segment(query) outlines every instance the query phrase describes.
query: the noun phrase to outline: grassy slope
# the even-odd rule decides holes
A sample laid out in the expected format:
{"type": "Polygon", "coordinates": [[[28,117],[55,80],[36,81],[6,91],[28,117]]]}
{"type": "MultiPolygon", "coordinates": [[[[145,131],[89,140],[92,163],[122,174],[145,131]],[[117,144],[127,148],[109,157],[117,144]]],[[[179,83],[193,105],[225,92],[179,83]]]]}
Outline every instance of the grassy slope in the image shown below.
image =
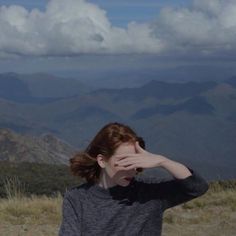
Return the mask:
{"type": "MultiPolygon", "coordinates": [[[[190,235],[195,236],[216,236],[218,235],[231,236],[236,234],[236,228],[235,224],[236,216],[236,191],[235,187],[236,181],[234,181],[234,185],[223,188],[217,184],[210,184],[210,187],[207,193],[200,197],[191,201],[167,210],[164,215],[163,228],[163,236],[170,236],[175,235],[186,236],[190,235]]],[[[0,199],[0,235],[5,236],[18,236],[22,235],[47,236],[57,235],[61,219],[61,211],[62,197],[59,193],[57,197],[51,198],[44,196],[32,196],[29,198],[23,197],[4,199],[0,199]]]]}

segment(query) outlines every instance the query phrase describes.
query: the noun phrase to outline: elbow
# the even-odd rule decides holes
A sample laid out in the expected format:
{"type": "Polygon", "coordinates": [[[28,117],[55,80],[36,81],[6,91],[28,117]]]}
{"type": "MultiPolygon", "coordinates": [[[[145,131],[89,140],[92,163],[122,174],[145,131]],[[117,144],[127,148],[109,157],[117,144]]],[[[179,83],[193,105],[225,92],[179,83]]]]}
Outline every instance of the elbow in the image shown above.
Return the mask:
{"type": "Polygon", "coordinates": [[[205,181],[204,182],[200,182],[202,183],[197,185],[197,187],[196,185],[194,189],[191,190],[193,191],[189,191],[188,194],[194,197],[194,198],[197,197],[204,195],[208,190],[209,188],[209,184],[205,181]]]}
{"type": "Polygon", "coordinates": [[[201,184],[200,186],[199,184],[198,191],[196,191],[196,197],[202,196],[203,195],[207,192],[209,188],[209,184],[205,181],[204,180],[201,184]]]}
{"type": "Polygon", "coordinates": [[[205,181],[204,183],[203,181],[202,188],[202,195],[206,193],[209,189],[209,184],[205,181]]]}

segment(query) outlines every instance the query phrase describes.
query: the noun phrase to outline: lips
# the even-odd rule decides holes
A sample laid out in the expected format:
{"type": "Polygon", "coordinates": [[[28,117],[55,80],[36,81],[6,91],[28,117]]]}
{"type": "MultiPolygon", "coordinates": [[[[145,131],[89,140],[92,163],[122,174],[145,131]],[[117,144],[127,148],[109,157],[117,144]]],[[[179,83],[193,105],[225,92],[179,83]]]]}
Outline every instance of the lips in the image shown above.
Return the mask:
{"type": "Polygon", "coordinates": [[[128,181],[130,181],[134,178],[132,177],[125,177],[124,179],[128,181]]]}

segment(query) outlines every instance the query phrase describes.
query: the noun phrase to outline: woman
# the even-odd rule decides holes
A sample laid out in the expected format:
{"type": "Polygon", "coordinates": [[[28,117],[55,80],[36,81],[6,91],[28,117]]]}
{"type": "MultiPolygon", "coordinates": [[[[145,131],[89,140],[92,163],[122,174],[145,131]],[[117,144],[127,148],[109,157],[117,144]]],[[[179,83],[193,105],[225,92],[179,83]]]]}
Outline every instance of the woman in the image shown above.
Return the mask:
{"type": "Polygon", "coordinates": [[[63,217],[59,233],[60,236],[77,236],[82,235],[111,236],[154,235],[156,236],[161,235],[163,212],[167,209],[188,201],[204,194],[208,189],[208,183],[196,172],[180,163],[171,160],[161,155],[151,153],[145,150],[145,142],[129,127],[119,123],[110,123],[103,127],[84,151],[75,155],[70,161],[70,167],[73,174],[86,179],[86,182],[66,192],[63,201],[63,217]],[[174,178],[170,180],[161,182],[149,182],[135,179],[134,176],[145,168],[161,167],[167,170],[174,178]]]}

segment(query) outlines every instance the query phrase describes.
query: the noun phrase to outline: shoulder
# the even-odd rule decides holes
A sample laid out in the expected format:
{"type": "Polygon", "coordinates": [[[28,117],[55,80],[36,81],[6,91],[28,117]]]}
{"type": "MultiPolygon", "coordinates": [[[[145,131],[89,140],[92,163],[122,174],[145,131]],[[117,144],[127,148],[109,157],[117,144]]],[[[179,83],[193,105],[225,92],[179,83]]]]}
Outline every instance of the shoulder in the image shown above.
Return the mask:
{"type": "Polygon", "coordinates": [[[72,187],[68,189],[67,190],[64,194],[64,199],[68,199],[75,200],[80,199],[81,201],[86,193],[86,191],[89,187],[89,184],[87,183],[82,183],[82,184],[75,186],[72,187]]]}

